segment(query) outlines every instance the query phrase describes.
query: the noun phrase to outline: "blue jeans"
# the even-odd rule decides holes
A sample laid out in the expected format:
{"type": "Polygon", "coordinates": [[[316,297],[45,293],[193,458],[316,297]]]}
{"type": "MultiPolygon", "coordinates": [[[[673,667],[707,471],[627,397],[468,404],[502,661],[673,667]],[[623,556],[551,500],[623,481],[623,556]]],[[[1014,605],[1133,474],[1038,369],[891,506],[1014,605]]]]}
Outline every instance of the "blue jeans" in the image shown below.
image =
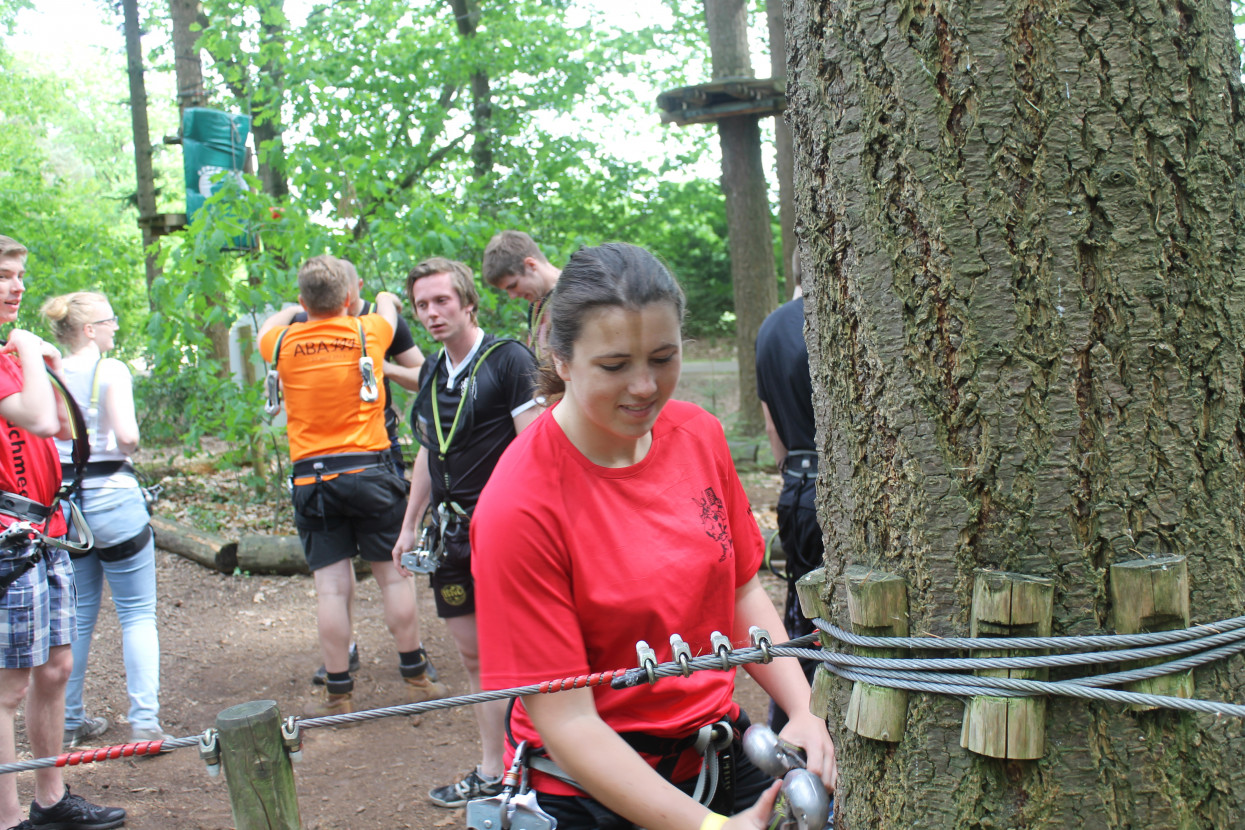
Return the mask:
{"type": "MultiPolygon", "coordinates": [[[[108,582],[122,632],[126,681],[130,705],[128,716],[131,729],[159,729],[159,646],[156,622],[156,583],[154,543],[150,541],[136,554],[116,562],[103,562],[94,554],[72,560],[78,596],[77,619],[77,638],[73,645],[74,666],[66,690],[65,729],[77,728],[84,721],[83,688],[91,641],[101,602],[104,577],[108,582]]],[[[110,546],[135,537],[149,521],[141,489],[85,489],[75,496],[99,546],[110,546]]]]}

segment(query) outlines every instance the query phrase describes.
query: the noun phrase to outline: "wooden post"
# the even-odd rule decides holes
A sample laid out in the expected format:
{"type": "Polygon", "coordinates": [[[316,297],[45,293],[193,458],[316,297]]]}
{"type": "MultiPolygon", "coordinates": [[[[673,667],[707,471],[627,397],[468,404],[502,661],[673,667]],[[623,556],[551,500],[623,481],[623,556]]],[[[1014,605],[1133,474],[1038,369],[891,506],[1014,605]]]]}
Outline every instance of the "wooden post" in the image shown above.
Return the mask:
{"type": "MultiPolygon", "coordinates": [[[[796,581],[797,594],[803,616],[808,619],[829,619],[829,608],[826,601],[826,573],[824,567],[810,571],[796,581]]],[[[835,678],[823,665],[818,665],[813,678],[810,711],[825,720],[828,716],[835,678]]],[[[824,632],[819,634],[819,639],[823,648],[831,648],[835,641],[824,632]]]]}
{"type": "MultiPolygon", "coordinates": [[[[1014,637],[1051,636],[1054,585],[1053,580],[1021,574],[980,570],[976,571],[972,606],[971,636],[976,637],[1014,637]]],[[[1039,758],[1044,754],[1046,700],[1041,697],[1016,698],[977,696],[971,699],[966,707],[961,739],[961,745],[973,752],[991,757],[1029,760],[1039,758]]],[[[977,670],[976,675],[1032,679],[1047,679],[1047,669],[977,670]]],[[[1020,656],[1040,653],[1034,650],[975,651],[976,656],[1020,656]]]]}
{"type": "Polygon", "coordinates": [[[239,704],[222,711],[217,717],[222,763],[229,789],[234,827],[238,830],[300,830],[301,826],[292,766],[281,735],[279,710],[275,701],[267,700],[239,704]]]}
{"type": "MultiPolygon", "coordinates": [[[[1147,633],[1188,628],[1190,621],[1187,564],[1184,556],[1168,556],[1159,558],[1113,564],[1110,568],[1110,586],[1113,608],[1114,629],[1121,634],[1147,633]]],[[[1187,671],[1126,684],[1127,691],[1192,699],[1195,691],[1192,671],[1187,671]]],[[[1123,668],[1138,668],[1165,662],[1168,657],[1131,662],[1123,668]]],[[[1134,711],[1158,708],[1141,704],[1132,704],[1134,711]]]]}
{"type": "MultiPolygon", "coordinates": [[[[849,566],[845,573],[849,615],[854,633],[864,636],[904,637],[909,635],[908,604],[905,580],[899,576],[860,566],[849,566]]],[[[890,742],[900,742],[905,728],[908,694],[906,690],[878,686],[864,682],[854,682],[845,719],[846,726],[863,737],[890,742]]],[[[907,649],[865,648],[856,647],[853,652],[865,656],[884,658],[907,657],[907,649]]]]}

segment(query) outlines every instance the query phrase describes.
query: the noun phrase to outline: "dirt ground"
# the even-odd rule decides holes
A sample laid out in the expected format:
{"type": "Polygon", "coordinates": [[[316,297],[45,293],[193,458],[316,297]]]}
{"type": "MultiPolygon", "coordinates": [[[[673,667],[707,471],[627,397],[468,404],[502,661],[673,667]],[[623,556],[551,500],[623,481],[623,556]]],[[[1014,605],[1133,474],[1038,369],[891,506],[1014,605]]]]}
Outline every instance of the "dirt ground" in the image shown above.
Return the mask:
{"type": "MultiPolygon", "coordinates": [[[[320,660],[315,632],[315,598],[310,578],[220,574],[158,549],[159,623],[162,652],[162,719],[167,731],[178,737],[202,733],[225,707],[252,700],[275,699],[282,714],[299,714],[314,690],[309,681],[320,660]]],[[[306,830],[465,827],[464,811],[436,808],[425,797],[430,788],[454,781],[478,761],[474,717],[467,707],[427,713],[418,726],[408,717],[378,719],[353,728],[317,729],[304,732],[304,758],[295,768],[302,822],[306,830]]],[[[117,760],[66,769],[66,781],[79,793],[95,801],[124,807],[130,814],[126,826],[133,829],[188,828],[215,830],[233,827],[225,777],[209,777],[194,748],[183,748],[154,758],[117,760]]],[[[383,624],[378,590],[369,578],[358,585],[354,629],[363,658],[354,693],[357,710],[405,703],[391,642],[383,624]]],[[[88,714],[107,717],[115,724],[99,744],[124,743],[129,735],[119,629],[110,601],[105,600],[94,642],[86,690],[88,714]]],[[[201,468],[196,473],[198,500],[179,491],[175,477],[168,480],[173,494],[156,512],[174,518],[212,514],[223,528],[249,524],[257,515],[280,521],[280,499],[267,506],[241,507],[229,490],[242,485],[201,468]],[[204,506],[203,492],[213,498],[204,506]]],[[[431,594],[425,580],[418,588],[425,647],[454,694],[466,693],[466,679],[445,626],[435,618],[431,594]]],[[[762,527],[773,527],[779,477],[757,471],[743,476],[762,527]]],[[[738,697],[748,711],[763,717],[766,697],[744,672],[739,672],[738,697]]],[[[33,774],[21,773],[18,781],[24,803],[31,798],[33,774]]],[[[781,603],[782,584],[766,575],[770,597],[781,603]]]]}

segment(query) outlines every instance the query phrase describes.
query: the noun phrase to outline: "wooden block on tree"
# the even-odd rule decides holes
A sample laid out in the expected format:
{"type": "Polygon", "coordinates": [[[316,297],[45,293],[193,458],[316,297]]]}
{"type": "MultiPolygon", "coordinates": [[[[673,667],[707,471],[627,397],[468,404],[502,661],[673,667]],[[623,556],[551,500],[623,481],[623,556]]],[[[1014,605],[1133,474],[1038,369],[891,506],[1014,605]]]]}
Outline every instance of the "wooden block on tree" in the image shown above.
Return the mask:
{"type": "Polygon", "coordinates": [[[237,565],[238,542],[159,516],[154,516],[149,520],[155,534],[155,544],[162,549],[182,556],[204,566],[223,573],[232,573],[237,565]]]}
{"type": "MultiPolygon", "coordinates": [[[[1187,564],[1184,556],[1167,556],[1154,559],[1137,560],[1110,565],[1110,584],[1114,629],[1121,634],[1147,633],[1188,628],[1190,621],[1187,564]]],[[[1190,670],[1126,684],[1125,689],[1139,693],[1192,698],[1195,692],[1193,675],[1190,670]]],[[[1168,657],[1129,662],[1124,668],[1139,668],[1166,662],[1168,657]]],[[[1138,711],[1158,708],[1141,704],[1134,704],[1130,707],[1138,711]]]]}
{"type": "Polygon", "coordinates": [[[219,713],[216,719],[221,751],[221,761],[229,791],[234,827],[238,830],[300,830],[301,826],[292,766],[280,731],[281,718],[275,701],[267,700],[238,704],[219,713]]]}
{"type": "MultiPolygon", "coordinates": [[[[854,633],[864,636],[893,637],[909,636],[909,628],[906,581],[897,575],[859,566],[849,566],[845,573],[849,615],[854,633]]],[[[906,690],[876,686],[868,683],[855,682],[853,688],[845,724],[862,737],[889,742],[900,742],[905,727],[908,694],[906,690]]],[[[905,657],[909,652],[905,649],[856,647],[856,653],[873,657],[905,657]]]]}
{"type": "MultiPolygon", "coordinates": [[[[796,589],[802,615],[807,619],[813,619],[820,618],[828,621],[830,615],[829,608],[826,602],[826,576],[825,567],[810,571],[796,581],[796,589]]],[[[834,640],[822,631],[819,635],[821,645],[825,648],[833,647],[834,640]]]]}
{"type": "MultiPolygon", "coordinates": [[[[1054,585],[1052,580],[1028,575],[979,569],[976,573],[972,606],[971,633],[973,637],[1042,637],[1051,635],[1054,585]]],[[[1046,703],[1044,698],[1015,698],[976,696],[966,706],[961,736],[962,746],[976,753],[991,757],[1024,760],[1040,758],[1044,752],[1046,703]]],[[[977,675],[1031,679],[1046,679],[1048,672],[1042,669],[978,670],[977,675]]],[[[974,652],[979,656],[1021,656],[1041,653],[1033,650],[995,650],[974,652]]]]}

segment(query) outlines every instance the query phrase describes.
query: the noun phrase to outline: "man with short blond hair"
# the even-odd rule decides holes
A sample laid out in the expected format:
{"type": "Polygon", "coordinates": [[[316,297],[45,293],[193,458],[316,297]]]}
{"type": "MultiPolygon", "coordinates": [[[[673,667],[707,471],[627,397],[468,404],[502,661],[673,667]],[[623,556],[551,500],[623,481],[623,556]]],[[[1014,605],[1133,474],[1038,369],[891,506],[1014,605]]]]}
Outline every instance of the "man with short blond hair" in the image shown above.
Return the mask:
{"type": "Polygon", "coordinates": [[[396,569],[389,555],[400,531],[408,487],[393,463],[378,385],[383,378],[383,356],[392,339],[401,301],[386,291],[377,296],[377,313],[354,317],[349,314],[351,281],[345,269],[331,255],[308,259],[299,270],[299,301],[308,321],[295,324],[298,305],[275,313],[260,327],[259,342],[264,359],[275,365],[284,392],[293,472],[295,522],[316,587],[318,631],[325,669],[325,699],[306,710],[312,716],[350,713],[354,683],[349,670],[355,554],[368,561],[381,592],[385,621],[397,646],[399,671],[411,701],[420,702],[445,695],[420,641],[413,580],[396,569]]]}

